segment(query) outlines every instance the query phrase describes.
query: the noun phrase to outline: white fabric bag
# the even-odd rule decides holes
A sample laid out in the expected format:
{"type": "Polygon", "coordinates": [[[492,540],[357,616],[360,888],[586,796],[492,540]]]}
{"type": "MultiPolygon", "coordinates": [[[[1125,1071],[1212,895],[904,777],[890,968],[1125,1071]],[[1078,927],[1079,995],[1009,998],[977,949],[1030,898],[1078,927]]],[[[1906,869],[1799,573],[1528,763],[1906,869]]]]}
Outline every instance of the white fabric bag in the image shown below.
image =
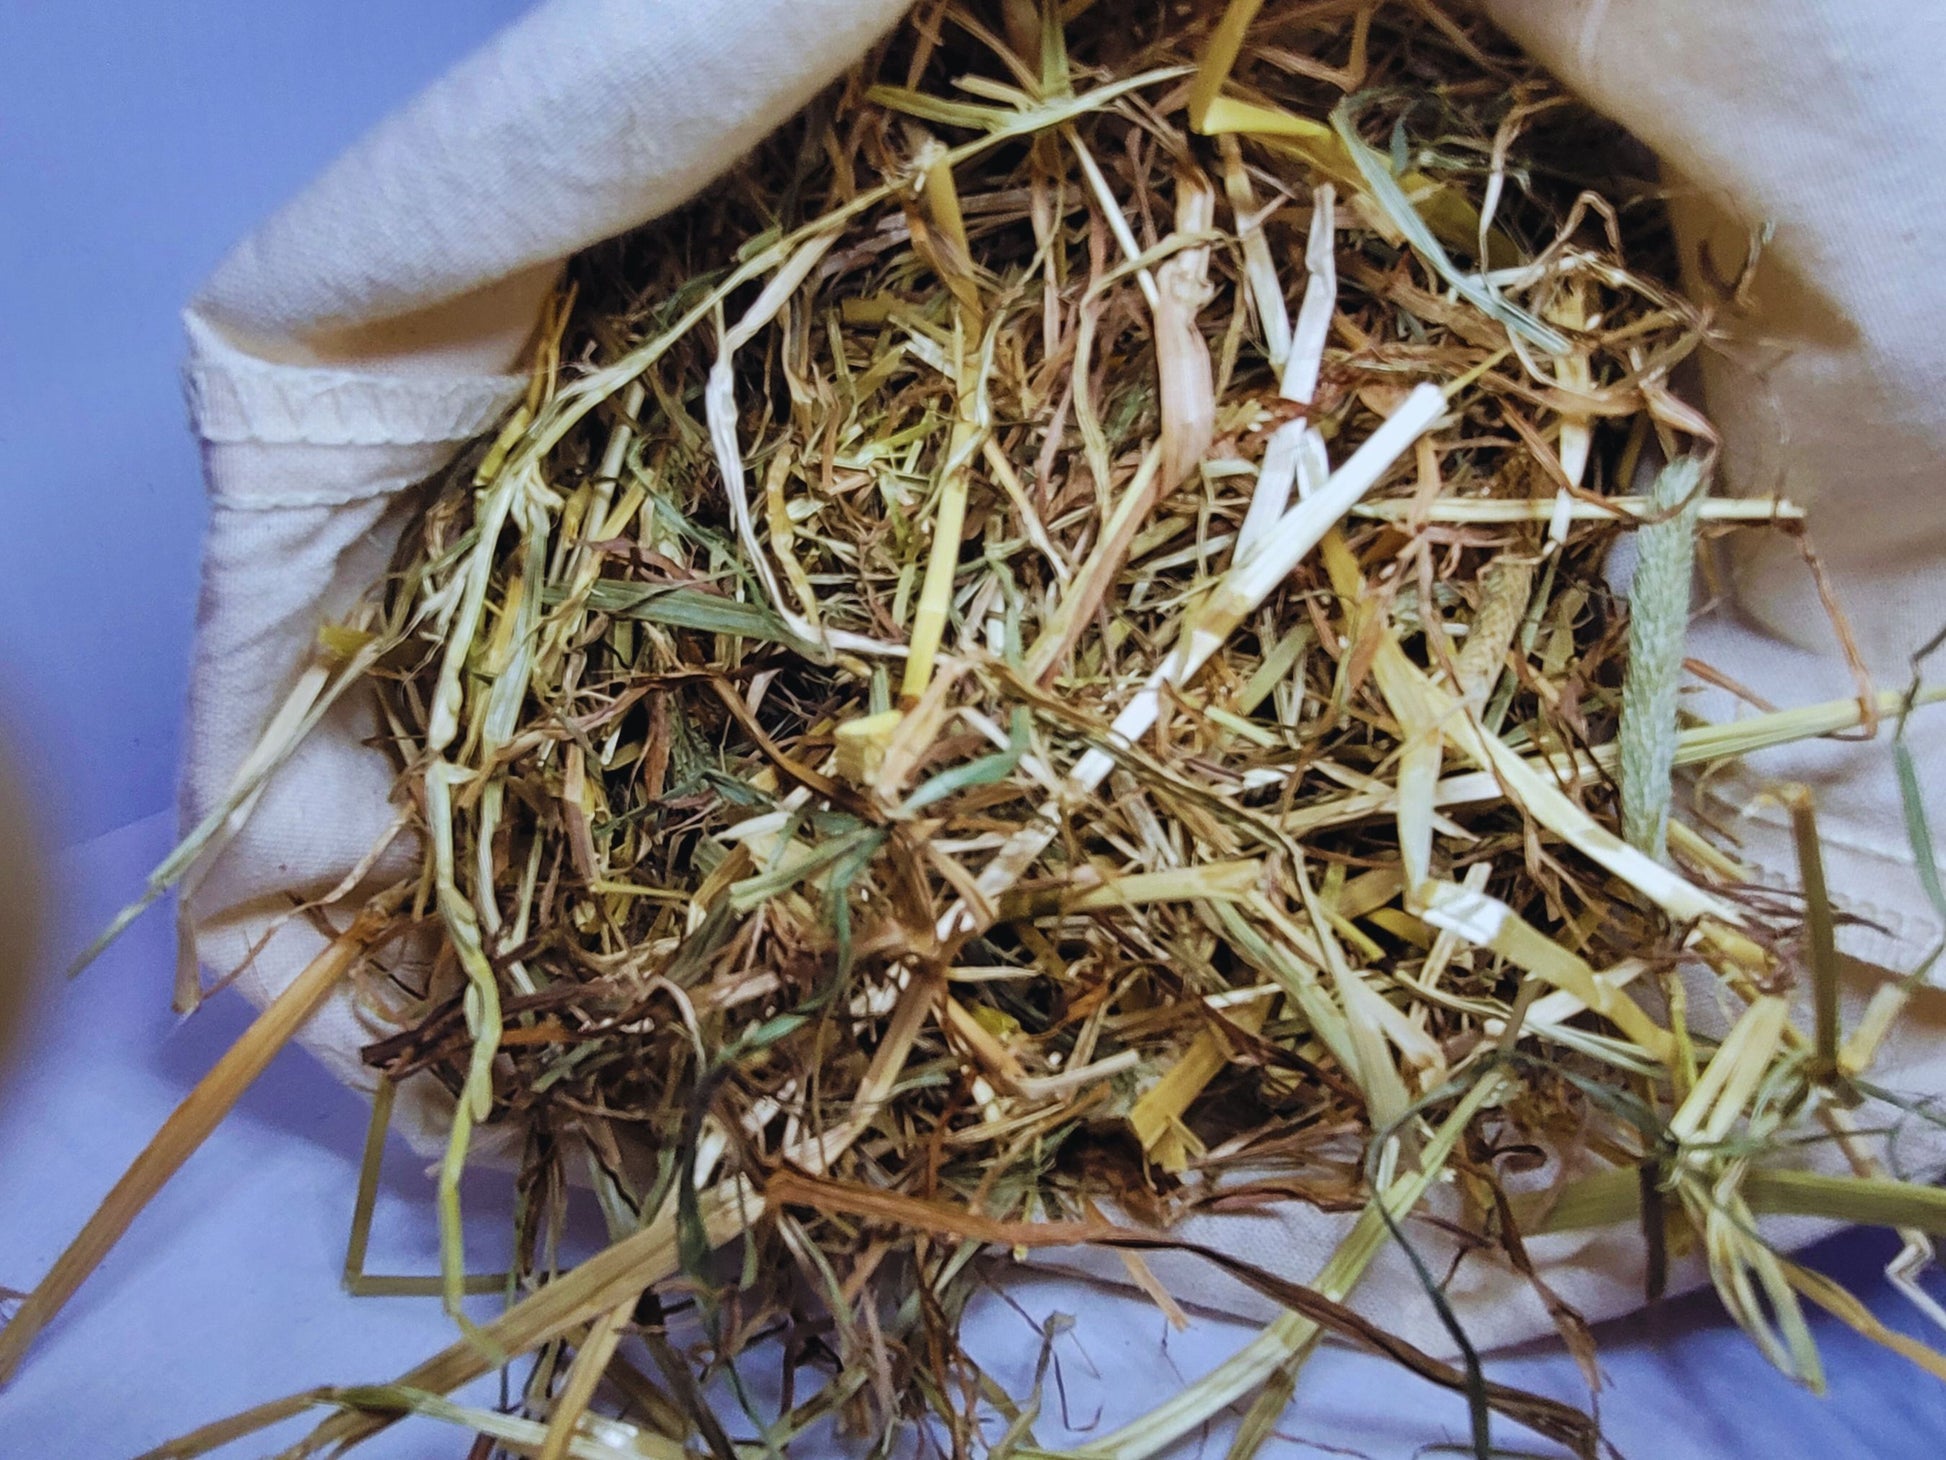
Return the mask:
{"type": "MultiPolygon", "coordinates": [[[[548,0],[361,142],[229,257],[189,311],[188,393],[205,454],[211,501],[183,795],[192,822],[218,800],[306,660],[319,624],[346,610],[382,570],[400,530],[399,494],[494,422],[525,385],[514,369],[562,258],[684,201],[848,64],[905,9],[901,0],[548,0]]],[[[1812,506],[1812,531],[1885,686],[1904,684],[1911,654],[1946,618],[1946,177],[1946,102],[1933,83],[1946,43],[1946,11],[1929,0],[1738,0],[1490,0],[1489,8],[1546,62],[1661,152],[1678,180],[1684,244],[1733,269],[1755,222],[1776,223],[1748,314],[1708,370],[1709,407],[1726,431],[1731,488],[1787,494],[1812,506]]],[[[182,914],[203,966],[228,973],[275,927],[237,983],[258,1004],[273,998],[323,945],[315,928],[282,917],[293,895],[321,895],[353,870],[390,823],[391,762],[363,745],[370,705],[345,703],[277,776],[182,914]]],[[[1809,781],[1818,791],[1835,892],[1864,922],[1845,929],[1847,950],[1895,970],[1910,969],[1943,934],[1914,877],[1887,745],[1821,742],[1765,757],[1763,776],[1809,781]]],[[[1692,651],[1781,706],[1846,696],[1855,689],[1800,562],[1768,535],[1749,534],[1729,569],[1735,596],[1697,627],[1692,651]]],[[[1594,1319],[1640,1304],[1639,1233],[1541,1238],[1532,1251],[1560,1296],[1594,1319]]],[[[1307,1282],[1343,1233],[1347,1220],[1296,1206],[1272,1216],[1198,1218],[1183,1234],[1307,1282]]],[[[1474,1340],[1496,1346],[1547,1331],[1547,1314],[1526,1285],[1490,1262],[1463,1264],[1452,1296],[1474,1340]]],[[[1451,1350],[1412,1274],[1396,1256],[1380,1261],[1354,1301],[1409,1337],[1451,1350]]],[[[1928,992],[1889,1059],[1890,1084],[1936,1090],[1946,1078],[1946,1013],[1928,992]]],[[[348,1085],[371,1088],[357,1050],[377,1034],[341,996],[308,1026],[303,1040],[348,1085]]],[[[1266,1305],[1210,1268],[1164,1254],[1149,1259],[1172,1291],[1249,1314],[1266,1305]]],[[[1914,720],[1935,825],[1946,828],[1946,714],[1914,720]]],[[[1757,807],[1748,853],[1768,877],[1795,882],[1791,854],[1774,815],[1757,807]]],[[[428,1140],[441,1122],[433,1105],[401,1101],[407,1134],[428,1140]]],[[[1081,1267],[1116,1277],[1112,1255],[1085,1254],[1081,1267]]]]}

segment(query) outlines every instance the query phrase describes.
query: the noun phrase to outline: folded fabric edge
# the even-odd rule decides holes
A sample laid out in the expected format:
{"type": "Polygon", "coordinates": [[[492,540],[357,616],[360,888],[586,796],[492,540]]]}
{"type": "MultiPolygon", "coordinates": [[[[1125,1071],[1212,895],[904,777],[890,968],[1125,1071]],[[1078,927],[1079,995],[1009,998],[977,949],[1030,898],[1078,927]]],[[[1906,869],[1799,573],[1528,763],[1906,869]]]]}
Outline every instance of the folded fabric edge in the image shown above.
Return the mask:
{"type": "MultiPolygon", "coordinates": [[[[527,374],[390,374],[271,362],[240,348],[193,308],[183,314],[189,349],[182,374],[193,427],[203,442],[215,445],[407,446],[465,441],[491,428],[528,385],[527,374]]],[[[292,483],[303,505],[321,505],[305,495],[302,483],[292,483]]]]}

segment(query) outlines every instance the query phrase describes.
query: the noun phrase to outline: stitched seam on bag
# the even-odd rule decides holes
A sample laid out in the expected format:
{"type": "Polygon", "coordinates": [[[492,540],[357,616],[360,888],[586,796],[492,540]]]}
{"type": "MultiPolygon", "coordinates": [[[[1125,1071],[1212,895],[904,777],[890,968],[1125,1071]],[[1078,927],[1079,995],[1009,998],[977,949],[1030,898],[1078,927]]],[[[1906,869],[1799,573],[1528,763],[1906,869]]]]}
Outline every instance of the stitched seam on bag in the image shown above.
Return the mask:
{"type": "Polygon", "coordinates": [[[378,486],[370,486],[363,489],[331,492],[242,495],[212,489],[208,494],[210,505],[229,511],[267,512],[291,509],[313,509],[346,506],[388,498],[407,491],[417,484],[417,479],[405,479],[378,486]]]}
{"type": "MultiPolygon", "coordinates": [[[[1832,900],[1843,911],[1861,920],[1864,925],[1857,931],[1888,940],[1902,953],[1923,958],[1946,933],[1935,919],[1900,911],[1849,892],[1833,889],[1832,900]]],[[[1745,857],[1742,862],[1756,882],[1773,890],[1796,891],[1798,884],[1796,869],[1785,870],[1764,860],[1745,857]]]]}
{"type": "MultiPolygon", "coordinates": [[[[1946,933],[1946,929],[1935,916],[1898,911],[1848,889],[1834,889],[1833,900],[1847,912],[1879,926],[1873,930],[1897,941],[1904,950],[1923,957],[1946,933]]],[[[1835,849],[1853,857],[1917,875],[1918,859],[1908,846],[1895,853],[1820,824],[1820,842],[1828,850],[1835,849]]],[[[1742,805],[1718,791],[1715,796],[1726,807],[1736,810],[1746,819],[1779,834],[1791,834],[1788,818],[1769,807],[1742,805]]],[[[1787,870],[1746,854],[1741,859],[1764,884],[1778,890],[1796,890],[1799,875],[1794,864],[1787,870]]]]}
{"type": "Polygon", "coordinates": [[[523,376],[470,376],[451,379],[365,376],[348,372],[271,366],[245,373],[207,362],[192,362],[183,369],[184,388],[193,422],[203,440],[217,444],[280,444],[334,446],[420,445],[464,441],[491,428],[525,384],[523,376]]]}
{"type": "MultiPolygon", "coordinates": [[[[1891,867],[1910,870],[1917,867],[1917,859],[1908,846],[1892,853],[1875,844],[1861,841],[1839,829],[1834,829],[1827,817],[1819,823],[1819,843],[1826,847],[1835,847],[1857,856],[1871,859],[1891,867]]],[[[1724,807],[1738,813],[1745,819],[1780,833],[1789,833],[1792,827],[1787,817],[1767,806],[1740,805],[1736,799],[1716,792],[1716,800],[1724,807]]]]}
{"type": "MultiPolygon", "coordinates": [[[[1946,927],[1929,912],[1908,912],[1881,904],[1846,887],[1833,885],[1832,900],[1840,910],[1862,921],[1852,929],[1852,936],[1881,942],[1902,959],[1925,959],[1946,934],[1946,927]]],[[[1908,846],[1894,853],[1821,824],[1819,838],[1828,851],[1835,850],[1850,858],[1916,874],[1917,858],[1908,846]]],[[[1788,868],[1746,853],[1740,858],[1758,882],[1779,891],[1797,891],[1800,875],[1794,861],[1788,868]]],[[[1790,820],[1773,806],[1741,804],[1718,789],[1715,795],[1724,806],[1739,810],[1744,819],[1779,835],[1790,835],[1790,820]]],[[[1875,954],[1869,961],[1889,963],[1875,954]]]]}

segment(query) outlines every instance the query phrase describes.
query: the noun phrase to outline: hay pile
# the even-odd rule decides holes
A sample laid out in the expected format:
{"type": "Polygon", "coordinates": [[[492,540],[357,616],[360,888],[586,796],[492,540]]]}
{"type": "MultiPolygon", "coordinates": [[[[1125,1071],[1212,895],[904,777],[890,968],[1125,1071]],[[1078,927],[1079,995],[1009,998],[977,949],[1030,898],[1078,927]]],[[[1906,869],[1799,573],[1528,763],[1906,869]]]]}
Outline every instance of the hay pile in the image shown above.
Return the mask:
{"type": "MultiPolygon", "coordinates": [[[[391,1390],[339,1391],[311,1446],[360,1436],[507,1356],[529,1353],[524,1421],[459,1414],[515,1447],[557,1455],[727,1453],[728,1433],[701,1391],[770,1333],[806,1372],[772,1442],[835,1412],[862,1429],[926,1416],[963,1451],[1008,1429],[968,1413],[979,1382],[953,1336],[983,1248],[1101,1239],[1135,1249],[1238,1183],[1367,1215],[1313,1290],[1246,1275],[1294,1309],[1279,1331],[1297,1355],[1326,1327],[1375,1345],[1586,1453],[1592,1422],[1418,1356],[1338,1305],[1433,1182],[1453,1175],[1486,1262],[1521,1252],[1494,1151],[1564,1149],[1605,1172],[1517,1209],[1529,1228],[1640,1212],[1651,1260],[1701,1239],[1736,1314],[1788,1371],[1816,1375],[1799,1299],[1845,1303],[1761,1244],[1743,1183],[1784,1140],[1849,1118],[1836,1097],[1872,1050],[1790,1022],[1793,980],[1836,977],[1821,907],[1804,954],[1803,907],[1747,890],[1728,844],[1671,804],[1672,770],[1857,722],[1870,705],[1695,726],[1675,701],[1698,535],[1793,528],[1788,504],[1708,499],[1711,430],[1671,382],[1708,336],[1708,312],[1673,288],[1674,257],[1643,159],[1464,9],[1426,4],[1041,5],[926,4],[860,68],[685,211],[584,256],[547,324],[527,403],[434,487],[366,617],[325,633],[338,687],[376,676],[424,866],[371,905],[338,951],[385,1037],[365,1057],[391,1082],[439,1081],[455,1110],[441,1209],[450,1301],[463,1291],[457,1180],[479,1131],[512,1132],[521,1158],[516,1307],[391,1390]],[[569,1184],[593,1184],[617,1245],[566,1275],[550,1269],[569,1184]],[[1741,1013],[1719,1044],[1686,1025],[1682,961],[1741,1013]],[[603,1376],[633,1399],[629,1434],[581,1418],[603,1376]],[[656,1287],[694,1312],[690,1353],[671,1348],[656,1287]],[[1604,568],[1630,534],[1642,560],[1629,603],[1604,568]],[[646,1332],[666,1393],[627,1358],[646,1332]]],[[[1115,1454],[1146,1453],[1216,1406],[1193,1391],[1115,1454]]],[[[1806,1209],[1789,1173],[1770,1174],[1765,1209],[1806,1209]]]]}

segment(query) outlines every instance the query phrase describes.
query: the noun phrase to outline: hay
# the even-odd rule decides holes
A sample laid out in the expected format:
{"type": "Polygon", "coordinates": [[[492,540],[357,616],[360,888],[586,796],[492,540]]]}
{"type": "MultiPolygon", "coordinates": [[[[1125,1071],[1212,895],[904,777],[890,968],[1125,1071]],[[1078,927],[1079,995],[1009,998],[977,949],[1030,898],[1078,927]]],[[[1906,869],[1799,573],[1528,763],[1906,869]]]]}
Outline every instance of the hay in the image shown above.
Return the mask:
{"type": "MultiPolygon", "coordinates": [[[[1523,1263],[1517,1227],[1639,1220],[1651,1255],[1699,1243],[1735,1315],[1786,1373],[1817,1381],[1802,1299],[1868,1326],[1856,1304],[1763,1245],[1756,1210],[1845,1215],[1937,1230],[1938,1199],[1871,1168],[1818,1185],[1766,1167],[1767,1154],[1842,1120],[1868,1058],[1846,1054],[1827,999],[1811,1035],[1790,1022],[1805,910],[1742,886],[1733,850],[1686,817],[1675,770],[1908,709],[1916,693],[1707,727],[1681,721],[1676,695],[1697,533],[1798,530],[1792,505],[1703,498],[1715,443],[1671,379],[1708,338],[1708,310],[1679,293],[1656,192],[1634,151],[1468,13],[1427,3],[1237,3],[1128,13],[1110,5],[926,5],[860,68],[685,211],[578,259],[520,411],[429,492],[383,593],[341,626],[236,790],[240,802],[347,687],[376,679],[423,865],[341,961],[388,1036],[365,1052],[386,1081],[439,1081],[455,1112],[439,1201],[447,1303],[464,1293],[458,1179],[480,1128],[515,1130],[523,1155],[514,1306],[392,1387],[307,1394],[169,1447],[180,1456],[313,1402],[341,1408],[295,1454],[367,1436],[400,1412],[433,1413],[545,1456],[725,1453],[725,1424],[699,1396],[757,1338],[780,1331],[814,1393],[761,1420],[773,1445],[834,1413],[862,1431],[923,1419],[970,1449],[981,1379],[953,1336],[985,1248],[1097,1241],[1131,1250],[1171,1240],[1101,1219],[1109,1207],[1167,1227],[1243,1176],[1288,1175],[1365,1213],[1309,1289],[1245,1273],[1290,1310],[1233,1362],[1087,1453],[1142,1456],[1254,1393],[1238,1454],[1262,1441],[1317,1336],[1330,1329],[1469,1393],[1481,1447],[1489,1407],[1590,1453],[1592,1421],[1428,1359],[1342,1307],[1368,1263],[1449,1175],[1482,1242],[1523,1263]],[[1522,1207],[1482,1153],[1512,1143],[1567,1148],[1604,1169],[1522,1207]],[[594,1185],[615,1245],[564,1275],[547,1258],[571,1181],[594,1185]],[[520,1418],[473,1414],[439,1396],[503,1360],[532,1353],[520,1418]],[[1741,1015],[1719,1043],[1686,1026],[1675,967],[1703,967],[1741,1015]],[[695,1373],[667,1342],[657,1287],[693,1303],[695,1373]],[[1626,605],[1603,574],[1616,540],[1639,530],[1645,566],[1626,605]],[[431,933],[438,956],[413,975],[367,949],[431,933]],[[628,1423],[588,1415],[603,1374],[636,1399],[628,1423]],[[641,1330],[668,1392],[632,1366],[641,1330]]],[[[225,806],[153,883],[220,851],[225,806]]],[[[1829,909],[1813,894],[1811,976],[1829,978],[1829,909]]],[[[17,1353],[61,1293],[1,1339],[17,1353]]]]}

